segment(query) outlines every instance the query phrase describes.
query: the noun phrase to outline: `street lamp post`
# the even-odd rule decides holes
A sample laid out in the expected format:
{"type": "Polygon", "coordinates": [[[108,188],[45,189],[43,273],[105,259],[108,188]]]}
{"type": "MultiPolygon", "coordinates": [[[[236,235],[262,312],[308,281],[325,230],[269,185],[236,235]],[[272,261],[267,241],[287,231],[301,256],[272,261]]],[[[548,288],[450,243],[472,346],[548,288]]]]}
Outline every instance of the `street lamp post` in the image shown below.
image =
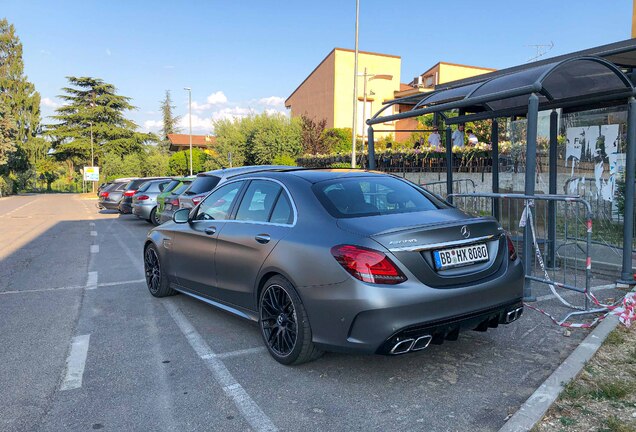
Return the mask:
{"type": "MultiPolygon", "coordinates": [[[[92,122],[89,122],[90,132],[91,155],[91,167],[95,167],[94,160],[94,156],[93,139],[92,122]]],[[[92,190],[94,194],[95,192],[95,181],[92,181],[92,190]]]]}
{"type": "Polygon", "coordinates": [[[354,168],[356,167],[356,146],[357,124],[357,92],[358,70],[358,46],[359,12],[359,0],[356,0],[356,9],[355,32],[355,43],[354,66],[353,112],[352,142],[352,150],[351,167],[354,168]]]}
{"type": "Polygon", "coordinates": [[[187,90],[189,94],[189,144],[190,176],[194,175],[193,174],[193,168],[192,145],[192,107],[191,88],[185,86],[184,90],[187,90]]]}
{"type": "MultiPolygon", "coordinates": [[[[367,120],[366,119],[366,115],[367,93],[367,81],[375,80],[376,79],[389,80],[389,81],[393,79],[393,76],[388,74],[371,74],[367,73],[367,67],[364,68],[364,73],[359,75],[364,78],[363,91],[363,104],[362,119],[363,123],[367,120]]],[[[363,124],[362,133],[362,145],[364,151],[365,139],[365,133],[366,129],[365,125],[363,124]]]]}

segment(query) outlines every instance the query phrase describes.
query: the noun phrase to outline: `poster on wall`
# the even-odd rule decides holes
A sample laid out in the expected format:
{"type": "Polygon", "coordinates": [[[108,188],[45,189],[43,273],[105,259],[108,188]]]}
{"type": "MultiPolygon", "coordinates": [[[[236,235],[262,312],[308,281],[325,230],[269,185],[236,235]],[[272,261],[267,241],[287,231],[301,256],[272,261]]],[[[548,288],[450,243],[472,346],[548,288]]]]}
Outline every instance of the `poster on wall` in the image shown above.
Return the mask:
{"type": "Polygon", "coordinates": [[[618,168],[618,161],[621,156],[618,152],[619,138],[619,124],[602,125],[566,128],[566,148],[565,167],[570,163],[572,168],[571,177],[574,178],[574,168],[583,162],[594,163],[594,179],[597,197],[607,201],[613,201],[618,168]],[[606,163],[609,167],[609,177],[605,175],[606,163]]]}

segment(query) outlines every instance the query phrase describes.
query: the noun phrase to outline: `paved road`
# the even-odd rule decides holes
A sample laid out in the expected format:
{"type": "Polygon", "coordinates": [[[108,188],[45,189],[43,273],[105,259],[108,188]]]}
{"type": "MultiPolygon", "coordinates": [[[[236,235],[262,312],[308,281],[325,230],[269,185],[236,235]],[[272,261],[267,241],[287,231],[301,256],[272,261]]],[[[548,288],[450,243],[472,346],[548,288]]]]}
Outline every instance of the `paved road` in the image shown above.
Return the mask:
{"type": "Polygon", "coordinates": [[[257,326],[182,295],[155,300],[147,292],[143,279],[141,247],[150,225],[133,217],[97,211],[94,201],[71,195],[43,195],[0,198],[0,377],[3,401],[0,405],[0,431],[153,430],[159,431],[236,430],[423,430],[432,431],[497,430],[584,337],[583,330],[565,338],[561,330],[536,313],[528,312],[520,322],[484,333],[467,332],[457,341],[434,346],[418,354],[394,357],[327,354],[319,360],[297,367],[285,367],[272,360],[263,348],[257,326]]]}

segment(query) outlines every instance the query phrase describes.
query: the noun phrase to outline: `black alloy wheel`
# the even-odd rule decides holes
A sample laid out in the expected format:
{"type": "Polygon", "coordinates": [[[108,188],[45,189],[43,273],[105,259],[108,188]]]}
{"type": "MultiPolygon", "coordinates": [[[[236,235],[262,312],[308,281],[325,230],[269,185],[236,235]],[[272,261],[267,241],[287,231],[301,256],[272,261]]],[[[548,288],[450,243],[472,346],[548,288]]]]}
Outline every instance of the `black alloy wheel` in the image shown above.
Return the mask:
{"type": "Polygon", "coordinates": [[[271,350],[281,356],[288,356],[294,349],[297,339],[297,335],[298,329],[296,312],[292,300],[282,286],[278,285],[270,285],[263,294],[261,309],[261,327],[266,341],[271,350]]]}
{"type": "Polygon", "coordinates": [[[260,294],[259,303],[259,322],[263,339],[270,354],[275,360],[284,365],[301,364],[318,358],[323,352],[313,344],[310,324],[303,304],[293,285],[287,279],[277,274],[266,282],[260,294]]]}
{"type": "Polygon", "coordinates": [[[156,297],[163,297],[176,294],[176,291],[170,288],[166,277],[162,272],[161,263],[155,246],[151,244],[146,249],[144,253],[144,268],[145,276],[148,288],[151,294],[156,297]]]}

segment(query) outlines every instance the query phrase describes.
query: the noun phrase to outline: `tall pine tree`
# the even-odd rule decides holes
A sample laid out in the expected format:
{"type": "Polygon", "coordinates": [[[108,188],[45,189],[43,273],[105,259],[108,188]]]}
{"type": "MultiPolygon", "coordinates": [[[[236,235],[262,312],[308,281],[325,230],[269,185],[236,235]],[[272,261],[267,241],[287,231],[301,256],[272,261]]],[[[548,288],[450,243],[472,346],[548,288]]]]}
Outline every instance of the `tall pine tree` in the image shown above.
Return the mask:
{"type": "Polygon", "coordinates": [[[173,116],[173,111],[176,107],[172,103],[170,91],[166,90],[164,99],[161,103],[161,107],[163,127],[160,132],[162,150],[167,151],[170,144],[166,135],[180,132],[177,126],[181,116],[173,116]]]}
{"type": "Polygon", "coordinates": [[[55,110],[57,114],[51,117],[58,123],[48,125],[45,134],[50,137],[58,159],[66,161],[70,169],[83,164],[91,164],[91,133],[93,140],[94,158],[96,166],[104,153],[118,154],[120,157],[141,151],[145,142],[156,141],[155,135],[136,132],[137,125],[123,115],[127,111],[136,109],[130,102],[130,98],[116,94],[116,87],[100,79],[89,77],[67,77],[70,86],[61,89],[66,93],[58,97],[66,103],[55,110]]]}
{"type": "Polygon", "coordinates": [[[5,19],[0,19],[0,171],[16,170],[23,171],[28,168],[24,146],[39,133],[40,122],[40,96],[33,85],[24,74],[24,66],[22,57],[23,47],[15,32],[15,27],[5,19]]]}

